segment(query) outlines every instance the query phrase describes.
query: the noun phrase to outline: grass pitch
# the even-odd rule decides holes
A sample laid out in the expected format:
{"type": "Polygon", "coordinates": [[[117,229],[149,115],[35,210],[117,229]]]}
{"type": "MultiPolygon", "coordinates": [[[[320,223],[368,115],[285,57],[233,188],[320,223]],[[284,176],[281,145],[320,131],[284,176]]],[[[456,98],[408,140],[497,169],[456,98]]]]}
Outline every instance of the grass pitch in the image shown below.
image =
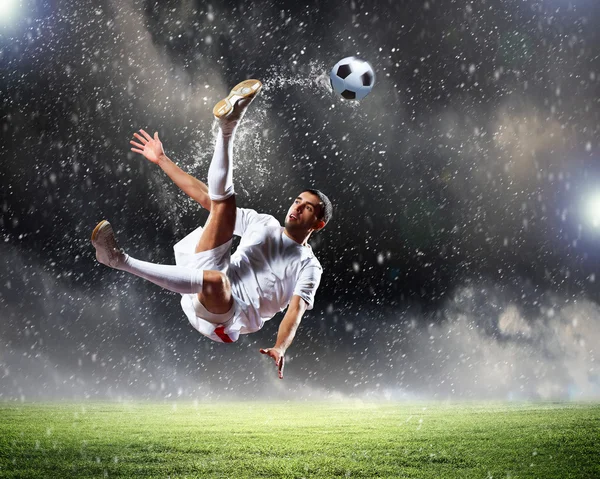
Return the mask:
{"type": "Polygon", "coordinates": [[[209,404],[136,402],[118,404],[104,403],[0,405],[0,478],[124,477],[187,478],[197,477],[256,478],[346,477],[431,478],[600,478],[600,404],[546,403],[513,404],[509,403],[374,403],[352,402],[328,403],[243,403],[209,404]]]}

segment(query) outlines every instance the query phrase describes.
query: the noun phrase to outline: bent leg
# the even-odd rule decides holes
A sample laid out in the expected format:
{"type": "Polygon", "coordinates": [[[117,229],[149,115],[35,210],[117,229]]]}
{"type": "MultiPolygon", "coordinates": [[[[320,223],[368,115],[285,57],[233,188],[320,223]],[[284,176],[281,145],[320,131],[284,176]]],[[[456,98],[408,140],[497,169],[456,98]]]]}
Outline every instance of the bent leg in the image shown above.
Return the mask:
{"type": "Polygon", "coordinates": [[[230,311],[233,305],[233,301],[230,282],[228,278],[224,273],[217,271],[208,271],[204,271],[202,293],[198,295],[198,299],[208,311],[217,314],[222,314],[230,311]]]}
{"type": "MultiPolygon", "coordinates": [[[[149,281],[170,291],[182,294],[198,294],[199,298],[206,296],[205,305],[213,312],[219,314],[228,312],[233,304],[229,280],[226,275],[220,271],[201,268],[192,268],[182,265],[165,265],[142,261],[136,259],[126,254],[118,245],[112,227],[108,221],[103,220],[95,228],[92,234],[92,243],[95,248],[98,261],[112,268],[128,272],[149,281]]],[[[212,263],[215,267],[220,268],[219,260],[212,263]]],[[[211,262],[206,262],[204,267],[210,267],[211,262]]],[[[218,222],[213,221],[213,225],[218,222]]],[[[227,252],[227,262],[229,253],[227,252]]]]}
{"type": "Polygon", "coordinates": [[[128,272],[149,281],[170,291],[182,294],[195,294],[203,291],[204,275],[204,271],[177,265],[165,265],[141,261],[126,255],[124,261],[119,265],[117,269],[128,272]]]}
{"type": "Polygon", "coordinates": [[[138,276],[166,289],[181,294],[198,294],[199,299],[209,312],[219,314],[226,313],[231,309],[233,302],[230,283],[227,275],[219,271],[193,269],[177,265],[164,265],[141,261],[127,255],[125,260],[119,269],[138,276]]]}

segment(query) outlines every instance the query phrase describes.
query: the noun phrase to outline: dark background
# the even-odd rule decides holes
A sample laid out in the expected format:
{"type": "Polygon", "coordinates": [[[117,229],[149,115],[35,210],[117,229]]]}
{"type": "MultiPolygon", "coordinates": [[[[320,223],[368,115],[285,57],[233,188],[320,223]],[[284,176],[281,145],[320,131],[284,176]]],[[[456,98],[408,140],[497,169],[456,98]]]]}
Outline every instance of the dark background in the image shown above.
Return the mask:
{"type": "Polygon", "coordinates": [[[542,0],[323,2],[84,1],[20,1],[20,8],[0,19],[0,399],[11,401],[52,398],[414,398],[597,398],[600,394],[600,301],[597,279],[600,244],[600,211],[589,213],[594,196],[600,194],[599,131],[600,123],[600,7],[595,0],[542,0]],[[305,187],[321,188],[334,201],[334,220],[310,241],[325,270],[314,310],[308,313],[287,356],[286,380],[278,382],[274,365],[257,350],[273,345],[281,314],[262,330],[231,345],[212,343],[191,328],[179,306],[179,297],[142,280],[98,265],[88,238],[99,219],[110,219],[126,252],[145,260],[173,264],[172,245],[205,220],[207,213],[183,195],[157,167],[129,151],[129,139],[138,128],[159,132],[168,155],[187,171],[205,180],[213,144],[212,105],[244,78],[260,78],[266,86],[252,106],[236,138],[235,178],[238,204],[283,218],[292,199],[305,187]],[[337,60],[353,54],[370,62],[376,73],[375,88],[362,102],[346,102],[329,91],[328,73],[337,60]]]}

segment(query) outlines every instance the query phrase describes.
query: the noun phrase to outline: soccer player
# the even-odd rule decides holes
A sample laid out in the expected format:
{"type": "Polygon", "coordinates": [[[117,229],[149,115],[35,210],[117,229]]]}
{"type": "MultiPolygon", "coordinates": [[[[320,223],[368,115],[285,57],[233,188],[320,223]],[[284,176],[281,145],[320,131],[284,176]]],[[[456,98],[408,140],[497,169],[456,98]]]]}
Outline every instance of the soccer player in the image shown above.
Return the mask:
{"type": "Polygon", "coordinates": [[[306,189],[295,198],[286,215],[284,227],[272,216],[236,206],[232,176],[233,142],[236,130],[248,106],[263,86],[258,80],[246,80],[235,86],[228,96],[215,105],[213,112],[220,124],[214,153],[209,169],[207,185],[183,171],[167,157],[157,133],[152,137],[143,130],[134,134],[132,150],[158,166],[189,196],[211,212],[206,223],[174,246],[176,265],[163,265],[145,262],[132,258],[119,247],[109,222],[101,221],[92,232],[92,241],[99,262],[113,268],[128,272],[182,295],[181,305],[191,323],[199,332],[215,341],[228,343],[237,340],[240,334],[254,333],[279,311],[287,310],[279,327],[275,346],[259,351],[273,358],[278,369],[278,378],[283,379],[285,352],[292,342],[305,310],[312,309],[315,293],[320,282],[322,268],[308,243],[311,234],[322,229],[331,218],[332,206],[327,196],[318,190],[306,189]],[[235,254],[230,255],[233,235],[242,236],[235,254]]]}

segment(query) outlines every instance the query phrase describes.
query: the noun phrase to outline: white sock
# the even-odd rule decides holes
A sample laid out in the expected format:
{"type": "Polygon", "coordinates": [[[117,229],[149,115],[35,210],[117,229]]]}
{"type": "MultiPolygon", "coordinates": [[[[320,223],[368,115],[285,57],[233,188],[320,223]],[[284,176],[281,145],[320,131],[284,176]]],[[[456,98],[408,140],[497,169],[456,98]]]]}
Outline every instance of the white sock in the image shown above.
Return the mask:
{"type": "Polygon", "coordinates": [[[237,122],[230,122],[225,128],[226,131],[220,128],[218,134],[214,152],[208,172],[208,183],[209,195],[212,200],[221,201],[226,199],[234,194],[234,189],[232,176],[233,170],[233,140],[235,133],[237,122]]]}
{"type": "Polygon", "coordinates": [[[164,265],[141,261],[126,255],[126,258],[118,269],[128,272],[145,279],[166,289],[181,294],[192,294],[201,292],[203,283],[203,270],[197,270],[175,265],[164,265]]]}

